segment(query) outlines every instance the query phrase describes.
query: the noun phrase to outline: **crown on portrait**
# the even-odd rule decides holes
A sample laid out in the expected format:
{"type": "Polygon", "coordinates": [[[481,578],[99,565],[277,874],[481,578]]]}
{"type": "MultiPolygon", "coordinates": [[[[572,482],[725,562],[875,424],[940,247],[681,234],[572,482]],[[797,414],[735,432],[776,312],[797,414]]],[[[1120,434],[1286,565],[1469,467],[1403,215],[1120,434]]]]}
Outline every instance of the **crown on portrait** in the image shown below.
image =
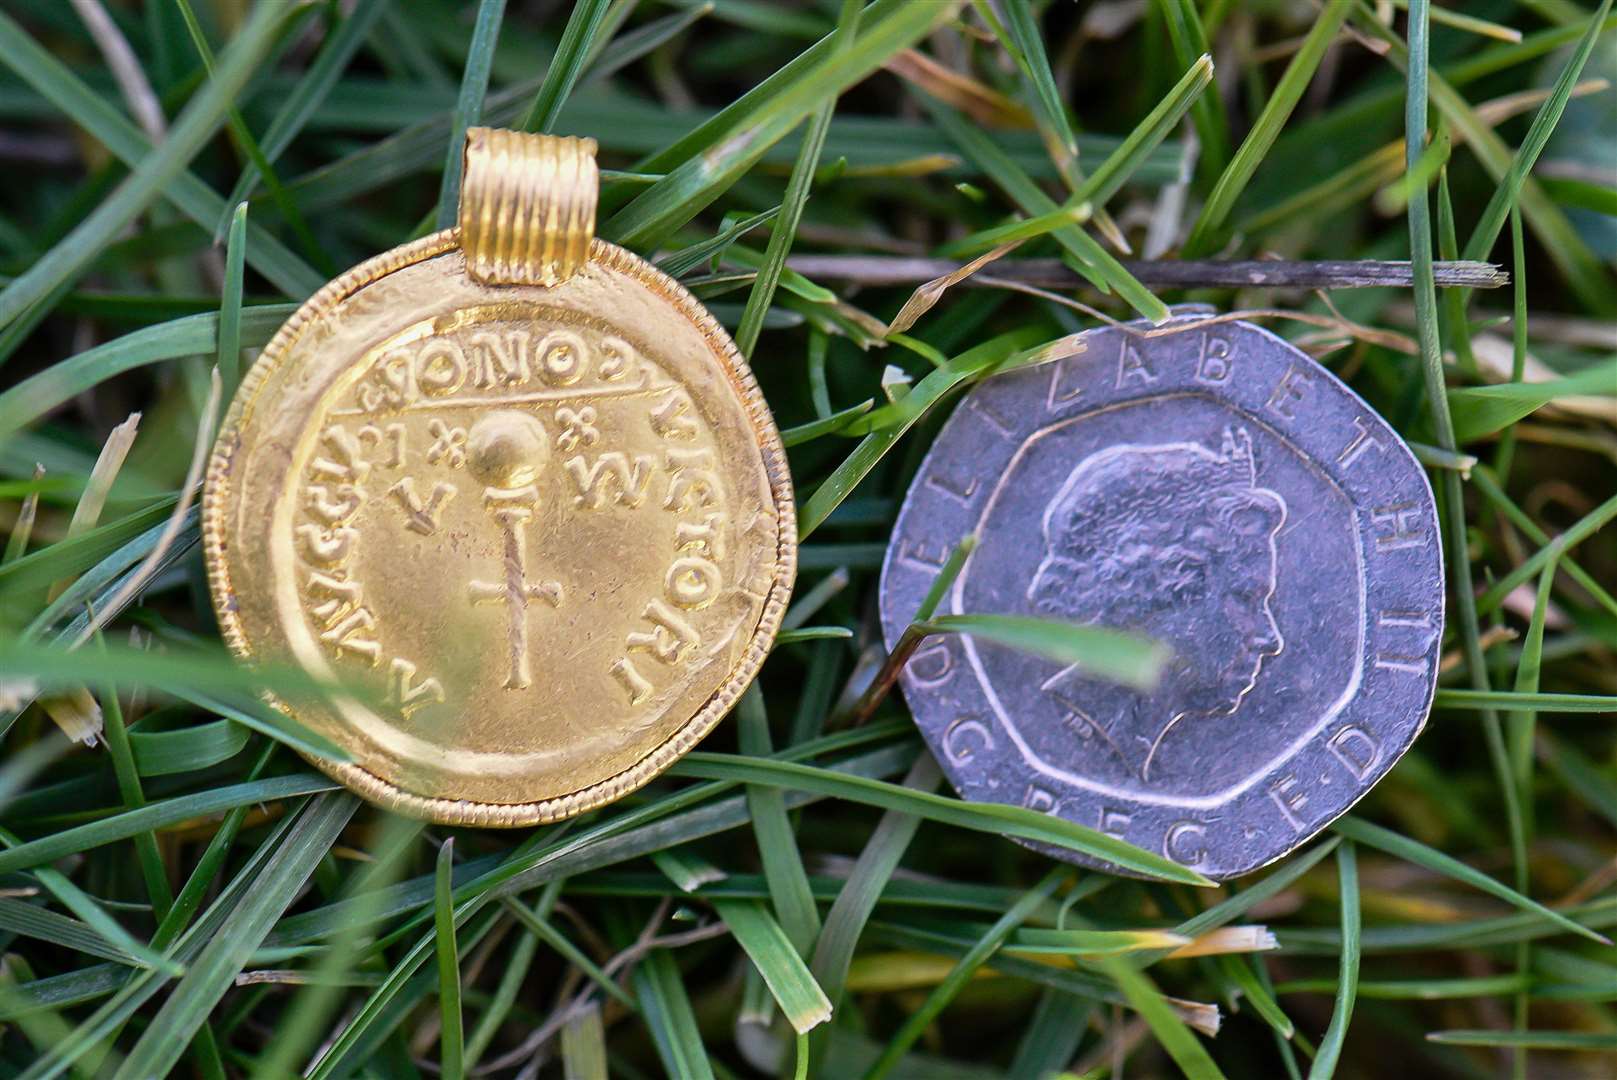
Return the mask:
{"type": "Polygon", "coordinates": [[[1255,460],[1249,433],[1245,428],[1232,426],[1224,429],[1222,437],[1221,454],[1222,464],[1246,487],[1256,487],[1256,475],[1255,460]]]}

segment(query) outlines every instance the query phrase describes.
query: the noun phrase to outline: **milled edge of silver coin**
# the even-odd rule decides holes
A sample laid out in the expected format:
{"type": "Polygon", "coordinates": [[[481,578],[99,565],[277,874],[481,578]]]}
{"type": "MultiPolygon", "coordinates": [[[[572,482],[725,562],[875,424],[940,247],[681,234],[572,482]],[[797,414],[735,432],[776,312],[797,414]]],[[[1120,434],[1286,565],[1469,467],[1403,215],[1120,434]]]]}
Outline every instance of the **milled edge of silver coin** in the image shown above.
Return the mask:
{"type": "MultiPolygon", "coordinates": [[[[1430,482],[1406,444],[1357,394],[1315,361],[1263,328],[1242,322],[1213,323],[1192,314],[1175,318],[1175,334],[1143,339],[1116,327],[1092,331],[1080,357],[988,379],[965,396],[934,442],[905,497],[884,560],[880,588],[881,616],[888,647],[896,641],[955,541],[980,523],[982,479],[997,475],[1034,433],[1076,414],[1179,392],[1197,393],[1263,424],[1321,471],[1348,497],[1355,518],[1358,558],[1367,566],[1379,527],[1393,528],[1396,538],[1421,533],[1424,543],[1393,547],[1410,564],[1398,571],[1362,572],[1360,679],[1374,677],[1377,600],[1383,617],[1405,611],[1430,620],[1403,631],[1420,634],[1424,687],[1394,690],[1395,712],[1368,713],[1370,684],[1364,682],[1341,710],[1321,720],[1284,760],[1271,759],[1253,776],[1276,783],[1253,783],[1222,809],[1266,806],[1274,816],[1261,831],[1247,823],[1240,845],[1218,843],[1206,831],[1224,820],[1209,814],[1189,821],[1162,805],[1121,799],[1112,807],[1084,793],[1026,786],[1036,769],[996,734],[999,723],[972,667],[963,661],[938,670],[936,663],[969,647],[942,636],[928,642],[902,673],[901,686],[922,731],[953,785],[966,797],[1035,805],[1176,859],[1217,880],[1238,877],[1280,859],[1311,839],[1379,782],[1424,729],[1436,688],[1437,657],[1444,617],[1443,557],[1430,482]],[[1324,734],[1339,723],[1360,728],[1378,750],[1361,772],[1326,748],[1324,734]],[[1372,451],[1391,455],[1368,479],[1349,481],[1337,474],[1372,451]],[[1296,776],[1331,776],[1297,768],[1303,762],[1337,768],[1341,782],[1323,793],[1296,776]],[[1374,522],[1371,515],[1376,493],[1400,495],[1401,517],[1374,522]],[[1154,373],[1154,381],[1122,377],[1123,343],[1154,373]],[[1004,798],[995,775],[1019,779],[1020,798],[1004,798]],[[1299,407],[1311,396],[1324,417],[1297,416],[1299,407]],[[1337,413],[1343,427],[1327,431],[1314,420],[1331,420],[1337,413]],[[1326,453],[1304,448],[1331,435],[1326,453]],[[1280,411],[1268,422],[1258,416],[1267,404],[1280,411]],[[1201,331],[1188,348],[1181,335],[1201,331]],[[972,443],[993,436],[988,450],[972,443]]],[[[1084,864],[1116,869],[1071,852],[1048,850],[1053,855],[1084,864]]],[[[1394,657],[1417,656],[1405,643],[1394,657]]],[[[981,547],[972,561],[994,556],[981,547]]]]}

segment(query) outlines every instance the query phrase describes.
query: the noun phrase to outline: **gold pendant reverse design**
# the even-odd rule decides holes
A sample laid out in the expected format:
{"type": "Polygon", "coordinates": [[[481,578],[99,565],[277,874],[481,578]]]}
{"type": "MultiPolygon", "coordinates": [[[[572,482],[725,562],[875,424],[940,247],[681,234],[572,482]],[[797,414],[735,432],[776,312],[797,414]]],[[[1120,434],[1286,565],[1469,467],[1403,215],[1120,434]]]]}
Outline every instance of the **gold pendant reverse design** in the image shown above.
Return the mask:
{"type": "Polygon", "coordinates": [[[311,760],[359,794],[404,812],[444,823],[513,826],[557,820],[608,802],[649,781],[710,732],[757,673],[781,620],[795,570],[796,538],[791,486],[778,433],[748,366],[720,325],[682,286],[632,253],[593,237],[598,183],[593,141],[476,128],[468,133],[458,226],[381,254],[331,281],[298,310],[272,339],[235,396],[210,463],[203,505],[203,538],[214,601],[227,645],[250,664],[302,670],[329,692],[267,694],[271,703],[344,749],[351,761],[311,760]]]}

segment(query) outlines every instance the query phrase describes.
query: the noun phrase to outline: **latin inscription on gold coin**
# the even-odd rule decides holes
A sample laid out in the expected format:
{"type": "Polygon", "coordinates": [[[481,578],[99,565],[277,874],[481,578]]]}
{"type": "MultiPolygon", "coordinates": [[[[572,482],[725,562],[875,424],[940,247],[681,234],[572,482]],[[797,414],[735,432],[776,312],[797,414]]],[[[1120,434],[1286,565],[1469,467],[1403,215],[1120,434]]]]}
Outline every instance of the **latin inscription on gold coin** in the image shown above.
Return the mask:
{"type": "Polygon", "coordinates": [[[373,797],[440,820],[513,824],[564,817],[647,781],[711,728],[754,674],[778,624],[792,577],[794,540],[790,491],[778,438],[747,368],[723,333],[679,286],[624,251],[597,241],[583,270],[556,287],[479,285],[446,233],[363,264],[313,298],[270,345],[239,394],[216,452],[205,502],[205,535],[226,640],[255,661],[287,661],[342,689],[314,704],[277,702],[345,749],[354,762],[322,765],[373,797]]]}

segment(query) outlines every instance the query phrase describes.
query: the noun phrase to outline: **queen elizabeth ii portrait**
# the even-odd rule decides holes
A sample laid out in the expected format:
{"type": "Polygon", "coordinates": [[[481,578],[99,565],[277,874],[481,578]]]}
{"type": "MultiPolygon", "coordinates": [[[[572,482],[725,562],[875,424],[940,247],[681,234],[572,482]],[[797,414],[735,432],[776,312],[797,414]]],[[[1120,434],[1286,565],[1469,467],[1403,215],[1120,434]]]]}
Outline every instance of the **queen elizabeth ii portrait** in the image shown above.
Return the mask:
{"type": "Polygon", "coordinates": [[[1115,756],[1128,773],[1147,783],[1158,751],[1177,728],[1233,714],[1256,684],[1266,659],[1279,655],[1285,645],[1270,604],[1277,585],[1276,536],[1286,518],[1286,504],[1279,494],[1258,485],[1250,436],[1244,428],[1226,428],[1217,451],[1197,442],[1112,446],[1084,458],[1071,472],[1043,514],[1043,557],[1027,590],[1027,598],[1040,615],[1141,633],[1169,646],[1174,653],[1154,691],[1142,692],[1090,677],[1077,664],[1045,680],[1041,689],[1057,704],[1068,727],[1087,747],[1115,756]]]}

